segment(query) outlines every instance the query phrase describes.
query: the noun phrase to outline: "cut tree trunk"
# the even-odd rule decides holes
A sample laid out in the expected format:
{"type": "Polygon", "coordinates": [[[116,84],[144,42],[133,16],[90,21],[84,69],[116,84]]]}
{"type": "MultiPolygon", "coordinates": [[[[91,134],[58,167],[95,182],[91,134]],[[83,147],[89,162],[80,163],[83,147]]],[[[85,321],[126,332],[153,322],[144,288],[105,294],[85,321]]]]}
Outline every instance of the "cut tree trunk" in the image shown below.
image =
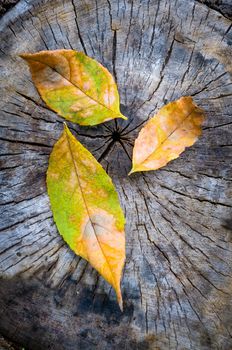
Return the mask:
{"type": "Polygon", "coordinates": [[[231,22],[228,16],[208,5],[211,1],[175,0],[94,0],[21,0],[14,8],[4,15],[1,21],[1,127],[0,131],[1,145],[0,302],[0,334],[29,350],[53,350],[176,349],[219,349],[228,350],[232,348],[232,309],[231,305],[232,275],[232,223],[231,183],[232,142],[231,95],[232,49],[231,22]],[[63,119],[46,107],[35,89],[27,65],[17,54],[62,48],[79,50],[98,60],[112,72],[119,87],[122,113],[128,116],[128,121],[119,120],[92,127],[82,127],[68,122],[73,133],[98,159],[115,183],[126,218],[126,240],[127,256],[122,283],[124,313],[120,312],[112,289],[87,262],[74,254],[61,238],[54,223],[46,190],[45,178],[49,155],[63,128],[63,119]],[[203,127],[203,134],[194,146],[188,149],[176,160],[159,170],[127,176],[131,166],[132,145],[144,122],[163,105],[184,95],[191,95],[199,106],[205,109],[207,117],[203,127]]]}

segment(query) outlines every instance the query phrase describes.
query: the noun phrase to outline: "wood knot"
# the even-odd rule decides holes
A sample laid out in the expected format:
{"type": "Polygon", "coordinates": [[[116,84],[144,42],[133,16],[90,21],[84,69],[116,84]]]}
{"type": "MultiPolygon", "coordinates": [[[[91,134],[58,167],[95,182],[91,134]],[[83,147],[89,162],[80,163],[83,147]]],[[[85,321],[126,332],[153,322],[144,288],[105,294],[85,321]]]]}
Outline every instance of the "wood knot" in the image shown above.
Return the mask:
{"type": "Polygon", "coordinates": [[[121,135],[120,131],[116,130],[114,130],[112,134],[112,139],[115,143],[116,142],[121,140],[121,135]]]}

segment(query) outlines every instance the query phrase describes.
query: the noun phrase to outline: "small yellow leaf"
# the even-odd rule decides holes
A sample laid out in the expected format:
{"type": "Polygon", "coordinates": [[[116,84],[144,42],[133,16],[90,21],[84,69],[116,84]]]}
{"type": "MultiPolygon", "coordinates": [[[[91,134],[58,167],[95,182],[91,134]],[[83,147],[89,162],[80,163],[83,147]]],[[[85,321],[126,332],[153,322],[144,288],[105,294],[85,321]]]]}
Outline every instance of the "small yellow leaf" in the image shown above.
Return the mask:
{"type": "Polygon", "coordinates": [[[62,135],[55,145],[50,156],[47,174],[47,183],[48,193],[55,222],[60,233],[73,251],[85,259],[112,285],[116,292],[119,305],[122,310],[122,299],[120,287],[120,281],[125,259],[125,238],[124,229],[125,219],[118,198],[116,191],[109,176],[88,150],[81,145],[70,132],[66,125],[62,135]]]}
{"type": "Polygon", "coordinates": [[[201,128],[204,118],[204,114],[202,110],[194,104],[191,97],[181,97],[179,100],[172,102],[161,108],[157,114],[147,122],[140,132],[137,139],[135,141],[133,152],[133,167],[129,174],[140,171],[156,170],[164,166],[170,161],[177,158],[186,148],[194,144],[201,133],[201,128]]]}
{"type": "Polygon", "coordinates": [[[28,62],[32,76],[32,78],[42,98],[50,108],[68,120],[83,125],[94,125],[116,118],[128,119],[120,113],[119,106],[119,96],[116,84],[112,76],[107,69],[95,60],[87,56],[83,53],[72,50],[56,50],[54,51],[43,51],[32,54],[21,54],[20,56],[28,62]]]}

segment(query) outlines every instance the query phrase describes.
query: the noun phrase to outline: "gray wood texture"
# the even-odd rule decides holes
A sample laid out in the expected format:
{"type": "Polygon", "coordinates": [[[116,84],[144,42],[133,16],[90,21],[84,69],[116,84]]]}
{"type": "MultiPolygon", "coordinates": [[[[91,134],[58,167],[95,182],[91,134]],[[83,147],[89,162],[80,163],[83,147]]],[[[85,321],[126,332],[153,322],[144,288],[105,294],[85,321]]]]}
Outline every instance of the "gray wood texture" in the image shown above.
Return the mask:
{"type": "Polygon", "coordinates": [[[29,350],[150,349],[204,350],[219,349],[228,350],[232,348],[232,305],[231,301],[232,279],[232,205],[231,201],[232,123],[231,111],[232,27],[228,14],[200,1],[186,0],[129,0],[54,0],[20,0],[16,6],[2,17],[0,24],[1,75],[0,120],[1,159],[0,228],[0,334],[29,350]],[[21,53],[60,48],[81,50],[99,61],[111,71],[117,82],[121,98],[121,109],[129,121],[113,121],[94,127],[83,127],[68,123],[73,133],[99,160],[114,181],[127,219],[126,232],[127,258],[122,281],[124,312],[120,313],[113,290],[85,261],[74,254],[61,239],[54,224],[46,191],[45,176],[50,152],[63,127],[63,119],[47,108],[40,98],[33,84],[26,63],[17,56],[21,53]],[[206,111],[207,118],[203,127],[203,135],[194,146],[188,149],[177,159],[158,171],[127,176],[130,167],[133,142],[142,126],[162,105],[183,95],[192,95],[196,103],[206,111]]]}

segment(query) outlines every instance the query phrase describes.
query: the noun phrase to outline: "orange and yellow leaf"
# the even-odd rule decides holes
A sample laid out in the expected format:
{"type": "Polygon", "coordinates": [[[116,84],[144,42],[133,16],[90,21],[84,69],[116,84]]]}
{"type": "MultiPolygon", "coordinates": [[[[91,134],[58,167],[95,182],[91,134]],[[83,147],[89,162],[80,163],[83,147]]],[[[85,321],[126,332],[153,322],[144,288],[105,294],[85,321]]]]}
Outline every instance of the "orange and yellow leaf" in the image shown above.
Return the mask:
{"type": "Polygon", "coordinates": [[[119,106],[119,96],[116,84],[112,76],[107,69],[95,60],[87,56],[83,53],[72,50],[56,50],[54,51],[43,51],[32,54],[21,54],[20,56],[28,62],[32,76],[32,78],[42,98],[50,108],[68,120],[83,125],[94,125],[116,118],[128,119],[120,113],[119,106]]]}
{"type": "Polygon", "coordinates": [[[161,108],[157,114],[147,122],[140,132],[137,139],[136,139],[133,151],[133,166],[130,174],[134,172],[154,170],[158,169],[166,165],[170,161],[179,157],[180,154],[188,147],[195,143],[202,131],[201,126],[204,119],[204,112],[198,107],[194,103],[191,97],[181,97],[179,100],[172,102],[161,108]]]}
{"type": "Polygon", "coordinates": [[[48,193],[55,222],[60,233],[71,249],[77,254],[85,259],[112,285],[116,292],[119,305],[122,310],[122,299],[120,287],[120,282],[125,259],[125,238],[124,229],[125,219],[118,198],[116,191],[110,178],[102,167],[86,148],[81,145],[70,132],[66,125],[62,135],[55,145],[50,156],[47,174],[47,183],[48,193]]]}

